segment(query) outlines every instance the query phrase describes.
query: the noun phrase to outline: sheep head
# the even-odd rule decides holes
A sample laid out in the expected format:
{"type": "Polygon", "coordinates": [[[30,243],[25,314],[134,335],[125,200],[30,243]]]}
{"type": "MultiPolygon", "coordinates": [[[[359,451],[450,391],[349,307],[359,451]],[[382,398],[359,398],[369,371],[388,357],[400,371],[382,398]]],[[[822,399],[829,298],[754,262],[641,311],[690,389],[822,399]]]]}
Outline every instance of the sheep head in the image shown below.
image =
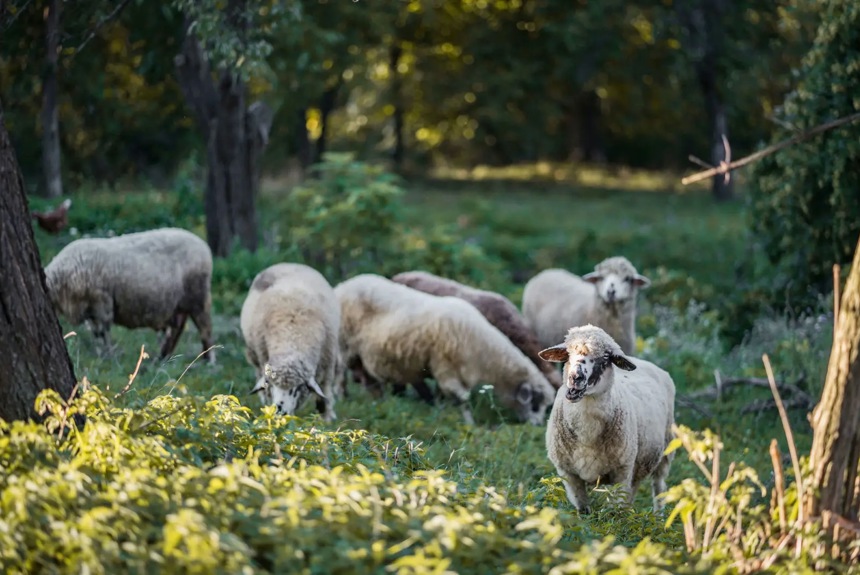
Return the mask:
{"type": "Polygon", "coordinates": [[[514,396],[514,408],[518,416],[521,420],[531,424],[540,426],[546,424],[546,412],[553,402],[554,396],[554,390],[545,379],[541,377],[537,382],[530,380],[526,381],[517,386],[514,396]]]}
{"type": "Polygon", "coordinates": [[[634,301],[638,289],[644,289],[650,286],[650,280],[637,272],[636,268],[625,257],[618,256],[604,259],[596,266],[594,271],[582,276],[583,280],[595,285],[599,297],[606,305],[622,305],[628,301],[634,301]]]}
{"type": "Polygon", "coordinates": [[[604,378],[605,371],[611,366],[627,371],[635,370],[637,366],[625,357],[620,347],[605,331],[598,327],[590,325],[575,327],[569,330],[564,342],[541,351],[538,356],[547,361],[566,364],[565,369],[567,390],[566,399],[575,403],[587,395],[604,391],[601,387],[609,387],[605,384],[598,386],[604,378]]]}
{"type": "Polygon", "coordinates": [[[257,381],[251,394],[259,393],[263,405],[275,405],[279,414],[293,415],[311,391],[325,400],[325,395],[313,376],[314,375],[306,375],[306,370],[299,365],[284,362],[273,365],[266,362],[262,374],[257,381]]]}

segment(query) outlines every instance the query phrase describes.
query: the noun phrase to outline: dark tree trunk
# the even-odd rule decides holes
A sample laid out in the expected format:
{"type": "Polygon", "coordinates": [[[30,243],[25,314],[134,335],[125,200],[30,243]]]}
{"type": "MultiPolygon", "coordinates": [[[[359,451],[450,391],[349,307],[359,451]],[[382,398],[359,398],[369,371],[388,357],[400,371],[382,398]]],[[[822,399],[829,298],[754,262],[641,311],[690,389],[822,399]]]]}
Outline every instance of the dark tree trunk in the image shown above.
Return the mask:
{"type": "Polygon", "coordinates": [[[580,131],[580,144],[582,148],[582,156],[587,162],[606,163],[606,157],[600,127],[601,121],[600,98],[594,90],[589,90],[580,95],[578,108],[580,119],[579,123],[580,131]]]}
{"type": "Polygon", "coordinates": [[[337,96],[340,88],[340,82],[337,82],[335,85],[325,90],[320,100],[321,128],[321,132],[316,144],[314,159],[314,163],[320,163],[326,150],[327,142],[327,133],[328,119],[330,115],[336,107],[337,96]]]}
{"type": "Polygon", "coordinates": [[[295,123],[295,137],[296,155],[304,173],[311,164],[313,159],[313,151],[307,129],[307,107],[302,107],[296,112],[295,123]]]}
{"type": "Polygon", "coordinates": [[[246,250],[255,251],[258,245],[257,220],[255,205],[260,176],[260,157],[267,143],[273,115],[265,104],[257,102],[246,108],[245,101],[245,85],[236,75],[221,70],[217,84],[213,81],[209,65],[197,39],[191,34],[186,34],[181,54],[176,59],[178,78],[188,105],[207,144],[207,183],[204,203],[206,216],[207,240],[215,256],[224,257],[230,254],[236,237],[246,250]]]}
{"type": "Polygon", "coordinates": [[[63,338],[60,325],[47,293],[45,278],[31,226],[22,177],[6,128],[2,108],[0,104],[0,258],[4,270],[0,277],[0,344],[5,360],[0,375],[0,418],[8,421],[35,417],[34,402],[38,394],[46,388],[54,389],[65,399],[71,395],[75,385],[73,369],[63,338]]]}
{"type": "MultiPolygon", "coordinates": [[[[729,136],[726,115],[720,94],[718,69],[723,41],[722,17],[727,11],[726,3],[731,0],[693,0],[676,4],[680,21],[686,32],[686,49],[691,54],[699,86],[703,96],[710,134],[711,148],[710,153],[712,165],[716,166],[726,160],[726,146],[723,140],[729,142],[729,136]]],[[[715,199],[721,201],[733,199],[733,180],[721,177],[712,178],[712,194],[715,199]]]]}
{"type": "Polygon", "coordinates": [[[810,457],[813,478],[807,512],[809,517],[821,516],[826,529],[833,535],[834,526],[843,518],[856,523],[860,517],[860,485],[858,481],[858,467],[860,463],[860,243],[858,243],[851,269],[841,300],[825,384],[820,403],[816,406],[812,420],[814,436],[810,457]]]}
{"type": "Polygon", "coordinates": [[[46,58],[43,79],[42,108],[42,158],[45,196],[52,198],[60,197],[63,193],[61,174],[61,159],[58,117],[58,54],[60,31],[60,13],[62,5],[61,0],[50,0],[47,10],[46,19],[46,58]]]}
{"type": "Polygon", "coordinates": [[[395,43],[390,49],[389,72],[391,76],[391,93],[392,103],[394,110],[393,114],[395,145],[392,154],[392,158],[395,171],[401,170],[405,154],[404,129],[404,114],[402,96],[402,77],[398,71],[398,67],[402,53],[402,47],[399,43],[395,43]]]}

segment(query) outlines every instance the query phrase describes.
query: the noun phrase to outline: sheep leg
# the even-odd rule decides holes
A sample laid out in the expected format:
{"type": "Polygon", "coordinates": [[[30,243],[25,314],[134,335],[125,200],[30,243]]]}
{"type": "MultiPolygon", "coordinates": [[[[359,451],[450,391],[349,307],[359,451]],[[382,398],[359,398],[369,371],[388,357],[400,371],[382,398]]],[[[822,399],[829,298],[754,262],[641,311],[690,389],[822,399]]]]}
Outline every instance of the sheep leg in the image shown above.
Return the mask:
{"type": "Polygon", "coordinates": [[[669,470],[671,462],[671,457],[664,455],[654,472],[652,478],[652,491],[653,509],[655,513],[660,513],[663,509],[663,501],[659,496],[667,490],[666,480],[669,470]]]}
{"type": "Polygon", "coordinates": [[[633,466],[624,466],[611,474],[608,483],[614,484],[615,483],[620,484],[622,495],[622,502],[632,505],[636,493],[638,489],[639,482],[633,482],[633,466]]]}
{"type": "Polygon", "coordinates": [[[580,477],[573,475],[567,475],[559,471],[568,499],[581,515],[586,515],[591,513],[585,482],[580,477]]]}
{"type": "Polygon", "coordinates": [[[184,328],[188,315],[182,312],[176,312],[170,319],[168,323],[167,336],[161,349],[160,358],[163,360],[173,353],[184,328]]]}
{"type": "Polygon", "coordinates": [[[469,407],[470,389],[463,385],[459,379],[454,377],[443,378],[439,379],[437,375],[437,381],[440,389],[444,394],[452,397],[459,406],[464,419],[467,425],[473,425],[476,423],[469,407]]]}
{"type": "Polygon", "coordinates": [[[336,420],[336,415],[334,411],[334,388],[337,382],[337,361],[335,360],[328,365],[323,376],[322,387],[323,391],[326,395],[325,399],[316,397],[316,408],[322,415],[324,420],[329,422],[336,420]]]}
{"type": "Polygon", "coordinates": [[[192,313],[191,318],[197,329],[201,339],[202,346],[202,350],[210,365],[215,365],[216,361],[215,350],[211,349],[213,345],[212,336],[211,305],[211,297],[207,296],[203,309],[192,313]]]}
{"type": "Polygon", "coordinates": [[[110,335],[110,331],[113,320],[113,299],[106,293],[100,291],[93,294],[91,314],[92,331],[99,348],[99,355],[109,355],[112,351],[112,344],[110,335]]]}

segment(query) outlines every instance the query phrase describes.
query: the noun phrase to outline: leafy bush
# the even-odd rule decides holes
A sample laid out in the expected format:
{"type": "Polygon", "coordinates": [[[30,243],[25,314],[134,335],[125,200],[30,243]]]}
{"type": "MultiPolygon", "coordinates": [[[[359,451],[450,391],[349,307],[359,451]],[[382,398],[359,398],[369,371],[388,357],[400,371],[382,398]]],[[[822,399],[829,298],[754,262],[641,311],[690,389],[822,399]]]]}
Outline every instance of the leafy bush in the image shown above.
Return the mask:
{"type": "Polygon", "coordinates": [[[497,259],[488,256],[478,243],[461,240],[451,225],[434,226],[418,231],[404,224],[403,190],[396,175],[386,172],[380,167],[354,161],[350,154],[327,154],[324,162],[314,167],[316,176],[292,191],[287,203],[286,217],[290,223],[290,238],[297,256],[302,261],[318,269],[333,281],[339,281],[359,273],[375,273],[388,276],[410,269],[421,269],[470,283],[488,285],[499,277],[501,267],[497,259]]]}
{"type": "MultiPolygon", "coordinates": [[[[827,292],[830,287],[831,264],[849,262],[860,233],[860,220],[856,217],[860,209],[860,127],[855,123],[832,130],[803,143],[794,145],[757,163],[751,181],[749,219],[753,230],[771,261],[780,264],[784,271],[774,293],[777,298],[784,298],[784,290],[790,293],[793,304],[810,302],[816,292],[827,292]]],[[[804,59],[797,77],[797,88],[786,97],[780,118],[794,130],[807,130],[819,124],[860,111],[857,95],[860,90],[859,44],[860,12],[854,0],[837,0],[822,6],[821,21],[814,44],[804,59]]],[[[774,142],[792,136],[789,130],[779,130],[774,137],[774,142]]]]}
{"type": "MultiPolygon", "coordinates": [[[[234,573],[239,572],[369,573],[395,570],[406,573],[471,572],[544,573],[557,564],[556,573],[571,572],[572,565],[585,559],[583,552],[574,554],[560,543],[565,531],[556,510],[512,506],[491,487],[480,485],[467,489],[428,469],[420,448],[408,439],[390,440],[358,431],[326,431],[302,426],[298,418],[278,416],[268,407],[256,418],[232,396],[202,398],[161,396],[134,410],[118,407],[95,387],[87,386],[82,395],[68,406],[51,390],[40,395],[36,408],[48,415],[45,424],[0,422],[0,559],[5,573],[31,572],[37,569],[63,573],[160,572],[169,565],[172,572],[234,573]],[[87,416],[85,426],[70,425],[75,413],[87,416]]],[[[646,547],[653,555],[647,565],[666,565],[667,550],[644,543],[631,552],[606,546],[608,564],[632,562],[646,547]]],[[[601,566],[605,560],[597,555],[591,560],[601,566]]]]}
{"type": "Polygon", "coordinates": [[[402,197],[404,193],[396,176],[386,172],[380,167],[354,161],[351,154],[328,153],[323,162],[313,167],[313,177],[294,189],[289,196],[286,215],[290,225],[291,240],[302,254],[304,260],[328,275],[340,278],[352,276],[354,271],[384,262],[391,248],[397,225],[402,219],[402,197]]]}

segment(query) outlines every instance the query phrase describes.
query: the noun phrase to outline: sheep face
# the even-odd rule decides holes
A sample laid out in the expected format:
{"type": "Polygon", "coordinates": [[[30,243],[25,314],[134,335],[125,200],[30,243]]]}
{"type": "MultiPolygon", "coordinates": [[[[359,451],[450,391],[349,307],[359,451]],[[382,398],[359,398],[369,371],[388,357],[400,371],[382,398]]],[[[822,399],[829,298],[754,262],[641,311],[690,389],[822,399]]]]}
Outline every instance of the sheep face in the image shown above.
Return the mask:
{"type": "Polygon", "coordinates": [[[568,388],[564,398],[573,403],[579,402],[587,395],[603,393],[609,385],[603,376],[607,369],[613,366],[626,371],[635,370],[637,366],[624,357],[619,346],[605,331],[592,325],[570,328],[565,342],[538,352],[540,357],[547,361],[565,363],[565,383],[568,388]]]}
{"type": "Polygon", "coordinates": [[[650,286],[650,279],[638,273],[631,263],[624,257],[616,257],[605,260],[597,265],[594,271],[582,276],[582,279],[590,283],[594,284],[598,295],[603,302],[608,305],[619,305],[635,298],[638,289],[644,289],[650,286]]]}
{"type": "Polygon", "coordinates": [[[278,413],[284,415],[293,415],[311,392],[317,394],[320,398],[325,399],[325,395],[320,387],[313,377],[301,377],[295,368],[288,367],[276,368],[267,363],[264,368],[263,374],[257,381],[252,393],[259,393],[262,405],[274,405],[277,409],[278,413]]]}
{"type": "Polygon", "coordinates": [[[546,410],[551,406],[554,395],[548,384],[543,386],[535,385],[531,381],[526,381],[518,386],[516,391],[514,409],[521,420],[534,425],[541,426],[546,423],[546,410]]]}

